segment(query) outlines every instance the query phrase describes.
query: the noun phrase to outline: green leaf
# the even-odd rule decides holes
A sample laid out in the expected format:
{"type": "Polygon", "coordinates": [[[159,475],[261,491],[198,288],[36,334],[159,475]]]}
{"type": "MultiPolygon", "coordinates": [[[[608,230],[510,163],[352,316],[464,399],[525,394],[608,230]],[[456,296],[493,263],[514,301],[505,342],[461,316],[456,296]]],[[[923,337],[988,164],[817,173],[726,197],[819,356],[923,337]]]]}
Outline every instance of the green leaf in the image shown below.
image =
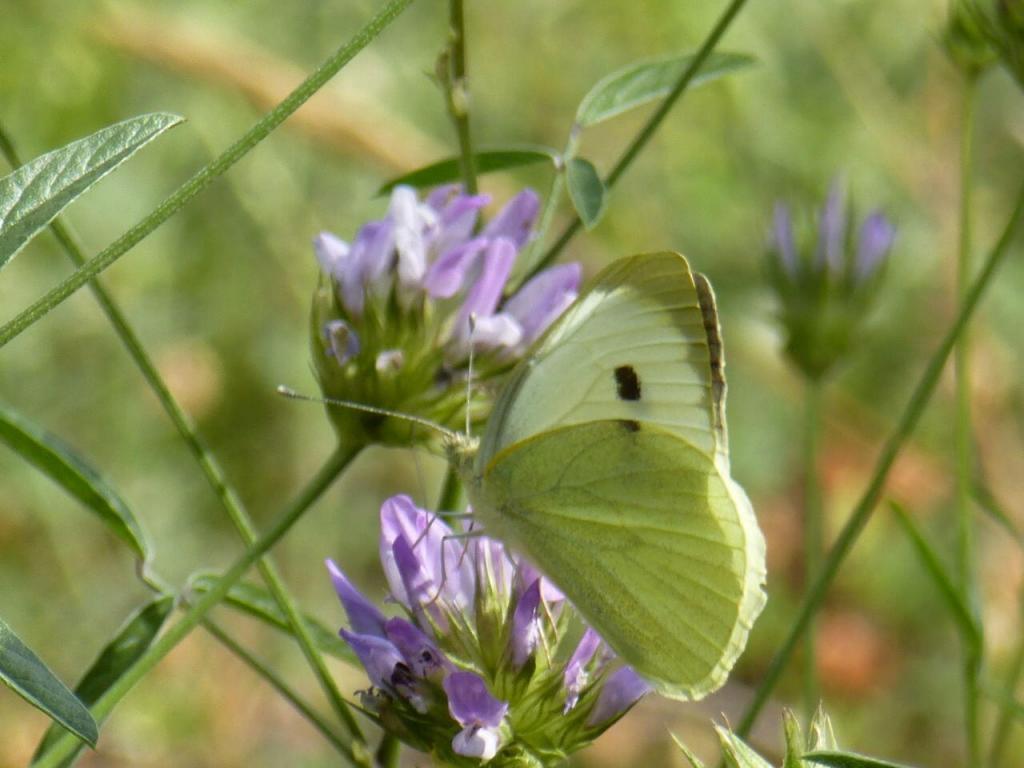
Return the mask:
{"type": "Polygon", "coordinates": [[[67,492],[97,514],[113,533],[132,548],[141,560],[147,559],[148,548],[138,522],[128,507],[94,470],[83,461],[69,446],[12,411],[0,406],[0,440],[47,475],[67,492]]]}
{"type": "Polygon", "coordinates": [[[593,164],[582,158],[574,158],[569,160],[566,169],[568,190],[574,206],[580,218],[586,229],[591,229],[598,223],[605,209],[606,197],[606,188],[593,164]]]}
{"type": "MultiPolygon", "coordinates": [[[[523,146],[491,150],[486,150],[474,153],[476,172],[482,174],[533,164],[544,161],[552,163],[559,153],[552,148],[537,146],[523,146]]],[[[378,194],[386,194],[398,185],[407,185],[416,188],[423,188],[460,180],[462,175],[459,157],[452,157],[437,162],[390,180],[378,190],[378,194]]]]}
{"type": "Polygon", "coordinates": [[[833,768],[910,768],[906,765],[877,759],[851,752],[843,751],[815,751],[804,754],[803,760],[833,768]]]}
{"type": "Polygon", "coordinates": [[[725,765],[731,768],[773,768],[770,764],[735,734],[719,725],[714,725],[719,737],[725,765]]]}
{"type": "Polygon", "coordinates": [[[98,736],[97,724],[86,707],[14,633],[4,621],[0,618],[0,679],[23,698],[90,745],[95,746],[98,736]]]}
{"type": "Polygon", "coordinates": [[[705,768],[704,763],[695,755],[688,748],[673,732],[669,734],[677,746],[683,753],[689,762],[692,768],[705,768]]]}
{"type": "Polygon", "coordinates": [[[57,214],[100,179],[130,157],[134,153],[166,130],[182,122],[183,118],[169,113],[153,113],[136,117],[108,127],[34,159],[0,180],[0,270],[41,229],[47,225],[57,214]]]}
{"type": "Polygon", "coordinates": [[[1024,545],[1024,537],[1014,522],[1006,512],[1002,505],[984,482],[979,479],[972,485],[972,495],[981,508],[997,523],[1001,526],[1020,544],[1024,545]]]}
{"type": "MultiPolygon", "coordinates": [[[[596,124],[657,99],[667,96],[694,59],[693,53],[635,62],[603,78],[589,91],[580,104],[576,116],[576,124],[581,128],[596,124]]],[[[689,84],[690,89],[752,65],[755,59],[746,55],[714,51],[705,61],[689,84]]]]}
{"type": "Polygon", "coordinates": [[[916,525],[911,517],[901,505],[894,501],[890,501],[890,506],[909,537],[922,562],[939,591],[963,638],[976,650],[982,646],[981,631],[978,624],[937,553],[916,525]]]}
{"type": "MultiPolygon", "coordinates": [[[[114,638],[101,652],[76,687],[75,693],[85,705],[91,706],[126,672],[133,666],[138,659],[149,647],[159,632],[174,606],[174,598],[170,595],[164,595],[154,599],[133,613],[122,626],[114,638]]],[[[63,731],[54,724],[48,729],[33,758],[34,763],[57,741],[63,731]]],[[[60,765],[69,767],[74,759],[74,754],[60,765]]]]}
{"type": "MultiPolygon", "coordinates": [[[[293,635],[288,619],[267,590],[257,585],[242,582],[232,586],[224,602],[249,615],[289,635],[293,635]]],[[[338,637],[337,633],[328,629],[316,619],[305,614],[304,619],[307,629],[316,645],[321,651],[351,663],[357,663],[355,656],[347,644],[338,637]]],[[[214,574],[200,574],[190,580],[190,588],[200,594],[210,591],[220,578],[214,574]]]]}
{"type": "Polygon", "coordinates": [[[785,742],[786,748],[782,768],[803,768],[804,765],[800,758],[806,749],[806,743],[798,720],[791,710],[784,708],[783,714],[785,742]]]}

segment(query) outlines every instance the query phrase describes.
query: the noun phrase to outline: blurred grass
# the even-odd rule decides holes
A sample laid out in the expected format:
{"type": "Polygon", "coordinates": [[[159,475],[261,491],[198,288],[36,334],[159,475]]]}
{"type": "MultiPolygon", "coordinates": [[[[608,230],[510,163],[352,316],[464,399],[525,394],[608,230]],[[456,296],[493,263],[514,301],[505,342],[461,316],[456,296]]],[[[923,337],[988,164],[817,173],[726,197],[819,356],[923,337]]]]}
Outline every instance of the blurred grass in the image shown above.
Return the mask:
{"type": "MultiPolygon", "coordinates": [[[[618,188],[605,221],[569,247],[592,270],[617,255],[666,247],[684,251],[717,287],[728,349],[733,463],[769,535],[769,603],[731,685],[707,703],[686,707],[648,700],[575,763],[582,765],[680,765],[664,732],[670,726],[713,754],[707,719],[736,715],[787,625],[799,588],[799,383],[782,363],[759,258],[774,198],[816,199],[834,173],[844,171],[861,207],[884,206],[901,229],[886,286],[861,352],[839,376],[828,403],[823,459],[830,528],[834,533],[860,490],[886,427],[903,403],[921,363],[952,316],[956,213],[957,78],[936,45],[945,8],[939,0],[751,3],[723,42],[723,49],[753,53],[761,63],[753,70],[687,96],[618,188]]],[[[267,521],[330,450],[333,437],[318,408],[282,401],[272,393],[278,382],[311,389],[305,328],[315,269],[309,238],[325,227],[346,237],[385,206],[373,193],[387,176],[455,150],[440,94],[427,77],[445,35],[445,8],[425,1],[412,9],[301,113],[103,276],[259,521],[267,521]]],[[[251,124],[271,96],[353,32],[377,7],[375,3],[168,2],[5,0],[0,28],[0,117],[29,157],[136,113],[169,109],[190,119],[77,202],[67,217],[92,255],[251,124]]],[[[224,565],[240,550],[219,506],[86,292],[82,292],[0,352],[0,398],[70,441],[118,487],[157,542],[157,568],[178,583],[196,568],[224,565]]],[[[826,699],[844,745],[922,765],[960,765],[961,734],[955,633],[896,523],[880,513],[845,567],[822,618],[819,661],[826,699]]],[[[474,135],[477,143],[536,142],[561,146],[579,98],[596,79],[635,58],[693,47],[711,24],[721,5],[650,0],[642,9],[609,0],[527,2],[468,4],[474,135]]],[[[6,450],[0,452],[0,612],[66,681],[74,679],[142,597],[128,554],[70,501],[6,450]]],[[[86,765],[332,765],[316,734],[209,637],[196,633],[120,706],[86,765]]],[[[341,618],[320,561],[334,556],[375,596],[384,594],[375,560],[376,507],[388,494],[405,490],[430,499],[439,483],[439,461],[381,449],[368,454],[274,552],[290,584],[311,611],[333,626],[341,618]]],[[[985,474],[1017,524],[1024,524],[1020,324],[1024,321],[1024,267],[1017,258],[1001,273],[975,331],[975,416],[985,474]]],[[[994,73],[981,84],[978,130],[977,243],[990,243],[1024,169],[1024,101],[1006,76],[994,73]]],[[[950,552],[951,380],[940,394],[890,483],[890,492],[920,514],[920,523],[950,552]]],[[[1023,630],[1017,612],[1024,562],[1000,530],[982,519],[979,535],[984,614],[993,676],[1005,666],[1023,630]]],[[[0,321],[12,317],[70,270],[54,242],[43,235],[0,278],[0,321]]],[[[13,696],[0,691],[0,765],[24,765],[47,721],[13,696]]],[[[316,686],[294,647],[222,608],[217,615],[318,703],[316,686]]],[[[582,151],[604,169],[645,117],[638,112],[586,135],[582,151]]],[[[542,170],[483,180],[500,197],[524,182],[547,189],[542,170]]],[[[754,740],[777,749],[781,730],[777,708],[765,716],[754,740]]],[[[361,676],[335,664],[345,692],[362,686],[361,676]]],[[[779,693],[783,702],[799,701],[795,674],[779,693]]],[[[1020,729],[1006,754],[1024,751],[1020,729]]]]}

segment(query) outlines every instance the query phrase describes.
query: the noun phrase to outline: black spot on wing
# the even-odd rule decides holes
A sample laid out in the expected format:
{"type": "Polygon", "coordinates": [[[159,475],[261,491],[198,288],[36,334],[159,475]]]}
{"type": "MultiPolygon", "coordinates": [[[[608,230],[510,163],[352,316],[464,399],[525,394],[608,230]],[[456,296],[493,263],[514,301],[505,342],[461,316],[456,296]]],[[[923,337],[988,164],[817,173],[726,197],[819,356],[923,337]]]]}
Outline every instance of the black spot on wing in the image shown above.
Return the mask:
{"type": "Polygon", "coordinates": [[[641,385],[635,369],[629,365],[622,365],[614,369],[614,376],[616,384],[618,397],[622,400],[631,401],[638,401],[641,397],[641,385]]]}

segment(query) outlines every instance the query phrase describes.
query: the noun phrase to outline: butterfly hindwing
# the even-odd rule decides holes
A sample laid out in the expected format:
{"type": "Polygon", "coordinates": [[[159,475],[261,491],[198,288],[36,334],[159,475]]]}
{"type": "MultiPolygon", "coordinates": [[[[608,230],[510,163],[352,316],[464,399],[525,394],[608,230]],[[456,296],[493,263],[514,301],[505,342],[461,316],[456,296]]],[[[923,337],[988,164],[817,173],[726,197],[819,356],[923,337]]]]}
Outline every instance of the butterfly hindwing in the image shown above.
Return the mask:
{"type": "Polygon", "coordinates": [[[751,623],[763,604],[763,592],[747,577],[763,552],[751,538],[748,523],[711,458],[666,430],[627,420],[604,420],[551,430],[510,447],[497,456],[483,478],[487,496],[481,508],[484,528],[509,542],[549,575],[608,644],[663,694],[677,698],[698,698],[721,685],[745,643],[751,623]]]}

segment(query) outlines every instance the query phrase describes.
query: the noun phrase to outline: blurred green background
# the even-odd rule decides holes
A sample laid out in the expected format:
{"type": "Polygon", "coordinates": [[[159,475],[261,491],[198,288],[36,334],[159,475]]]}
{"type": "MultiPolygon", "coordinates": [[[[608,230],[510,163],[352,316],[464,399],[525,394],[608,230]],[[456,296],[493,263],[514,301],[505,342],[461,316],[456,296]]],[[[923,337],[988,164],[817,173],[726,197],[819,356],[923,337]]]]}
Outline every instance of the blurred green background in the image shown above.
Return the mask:
{"type": "MultiPolygon", "coordinates": [[[[953,316],[960,81],[937,45],[946,11],[943,0],[777,0],[749,4],[720,47],[757,56],[758,67],[687,95],[617,189],[603,223],[574,240],[567,254],[594,270],[618,255],[667,247],[683,251],[717,288],[728,352],[734,473],[749,491],[768,537],[770,602],[728,687],[704,703],[688,706],[648,700],[575,761],[580,766],[682,765],[666,733],[671,727],[704,755],[714,755],[710,718],[735,722],[789,622],[801,587],[799,442],[802,386],[784,363],[762,267],[763,244],[774,199],[816,202],[834,174],[842,171],[861,210],[880,205],[900,226],[887,280],[856,355],[830,387],[822,458],[830,533],[841,525],[927,356],[953,316]]],[[[323,228],[347,238],[386,207],[374,192],[384,179],[454,151],[453,135],[439,91],[428,77],[446,34],[446,3],[421,0],[284,127],[103,276],[260,524],[265,525],[328,455],[334,439],[320,409],[277,398],[277,383],[313,389],[305,331],[316,268],[309,240],[323,228]]],[[[380,2],[1,0],[0,118],[28,158],[135,114],[166,109],[189,118],[72,206],[67,217],[90,254],[96,254],[223,148],[378,9],[380,2]]],[[[197,568],[225,566],[241,549],[215,498],[86,290],[0,351],[0,399],[72,443],[122,492],[157,544],[155,568],[178,584],[197,568]]],[[[822,617],[817,664],[840,741],[846,747],[926,766],[962,765],[959,653],[953,626],[900,530],[881,507],[832,591],[822,617]]],[[[637,58],[694,48],[722,10],[719,2],[525,0],[515,3],[467,2],[474,139],[479,143],[563,143],[579,99],[596,79],[637,58]]],[[[6,448],[0,450],[0,614],[65,680],[73,683],[128,613],[145,598],[128,551],[73,502],[6,448]]],[[[125,700],[103,730],[101,749],[81,761],[88,766],[325,766],[335,764],[321,738],[262,682],[199,630],[125,700]]],[[[366,453],[274,552],[307,608],[332,627],[342,619],[321,561],[332,555],[374,596],[384,596],[376,558],[377,507],[394,491],[432,499],[441,473],[438,459],[376,449],[366,453]]],[[[1024,401],[1020,387],[1023,261],[1013,257],[998,277],[974,329],[975,416],[983,474],[1015,520],[1024,525],[1024,401]]],[[[1024,170],[1024,98],[1005,73],[985,77],[978,96],[976,223],[979,251],[997,236],[1024,170]]],[[[888,489],[952,552],[952,378],[948,378],[894,472],[888,489]]],[[[1022,634],[1020,604],[1024,558],[1005,533],[982,517],[977,534],[990,677],[1000,679],[1022,634]]],[[[5,269],[0,285],[0,320],[8,320],[70,272],[68,261],[46,234],[5,269]]],[[[221,608],[215,615],[317,702],[320,694],[294,645],[221,608]]],[[[48,720],[0,688],[0,766],[26,764],[48,720]]],[[[587,133],[582,150],[604,171],[647,116],[640,110],[587,133]]],[[[484,178],[499,202],[524,183],[546,191],[545,170],[484,178]]],[[[773,755],[781,744],[780,707],[772,705],[753,734],[753,743],[773,755]]],[[[776,703],[799,705],[798,663],[793,665],[776,703]]],[[[361,674],[336,665],[345,692],[365,685],[361,674]]],[[[1024,754],[1024,728],[1007,753],[1024,754]]]]}

